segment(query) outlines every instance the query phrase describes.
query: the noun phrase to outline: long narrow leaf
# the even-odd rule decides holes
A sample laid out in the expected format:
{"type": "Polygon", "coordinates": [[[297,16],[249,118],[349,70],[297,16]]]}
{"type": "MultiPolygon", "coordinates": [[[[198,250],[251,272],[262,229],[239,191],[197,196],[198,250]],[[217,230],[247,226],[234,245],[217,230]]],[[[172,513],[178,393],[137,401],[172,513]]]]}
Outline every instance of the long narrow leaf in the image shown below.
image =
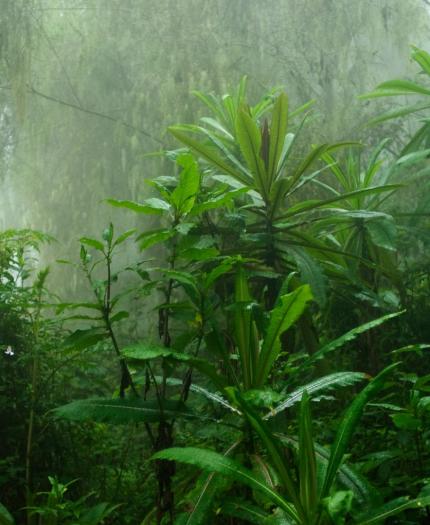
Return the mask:
{"type": "Polygon", "coordinates": [[[260,155],[261,145],[261,136],[260,131],[256,124],[244,108],[238,112],[236,123],[236,134],[242,154],[245,159],[251,173],[254,179],[254,185],[265,201],[267,198],[267,175],[263,160],[260,155]]]}
{"type": "Polygon", "coordinates": [[[170,460],[193,465],[203,470],[210,472],[215,472],[227,476],[260,492],[268,498],[271,502],[280,507],[291,517],[297,521],[297,513],[293,506],[262,481],[254,476],[252,471],[248,470],[236,461],[213,451],[191,447],[185,448],[174,448],[166,449],[155,454],[152,459],[170,460]]]}
{"type": "MultiPolygon", "coordinates": [[[[183,402],[164,400],[161,411],[158,401],[154,400],[144,400],[139,398],[127,399],[106,399],[98,398],[74,401],[53,410],[53,414],[57,417],[64,419],[75,421],[84,421],[88,420],[113,424],[124,424],[132,422],[158,422],[165,419],[173,418],[202,419],[200,415],[195,414],[186,408],[183,402]]],[[[202,418],[208,420],[211,418],[202,418]]]]}
{"type": "Polygon", "coordinates": [[[306,390],[302,397],[299,418],[299,470],[300,498],[302,505],[305,510],[309,524],[313,522],[318,503],[317,486],[317,469],[313,438],[309,396],[306,390]]]}
{"type": "Polygon", "coordinates": [[[175,127],[170,127],[169,130],[178,140],[196,152],[213,166],[225,173],[231,176],[235,179],[248,186],[252,185],[253,181],[232,167],[226,162],[211,148],[190,137],[175,127]]]}
{"type": "Polygon", "coordinates": [[[285,93],[281,93],[275,103],[272,113],[272,120],[270,128],[270,142],[269,153],[268,176],[270,181],[273,181],[284,146],[287,131],[288,121],[288,98],[285,93]]]}
{"type": "Polygon", "coordinates": [[[327,496],[348,446],[351,438],[357,426],[365,405],[383,388],[386,379],[400,363],[396,363],[387,367],[374,378],[360,393],[353,401],[343,417],[337,432],[335,440],[331,448],[331,453],[321,492],[322,499],[327,496]]]}
{"type": "Polygon", "coordinates": [[[388,518],[409,509],[423,509],[430,504],[430,496],[419,498],[412,500],[407,496],[403,496],[386,503],[377,509],[373,509],[367,513],[359,515],[357,519],[359,525],[368,525],[382,523],[388,518]]]}
{"type": "Polygon", "coordinates": [[[338,338],[328,343],[307,359],[299,368],[294,371],[294,374],[298,373],[329,353],[351,341],[358,337],[359,335],[384,323],[389,320],[397,317],[403,314],[404,310],[399,312],[391,313],[378,318],[363,324],[349,331],[338,338]]]}
{"type": "Polygon", "coordinates": [[[262,420],[259,415],[243,398],[238,391],[231,388],[226,389],[232,398],[240,408],[242,412],[252,427],[256,432],[264,444],[273,465],[276,470],[288,496],[292,501],[297,512],[302,520],[305,520],[306,512],[301,502],[298,492],[296,484],[293,479],[278,439],[273,434],[268,427],[265,421],[262,420]]]}
{"type": "Polygon", "coordinates": [[[272,366],[276,360],[281,350],[280,340],[279,339],[282,333],[292,326],[303,313],[307,305],[312,299],[312,294],[308,285],[303,285],[292,292],[281,297],[281,304],[271,312],[269,325],[266,336],[264,340],[259,358],[256,385],[257,387],[263,385],[269,374],[272,366]]]}
{"type": "Polygon", "coordinates": [[[298,388],[292,392],[280,403],[264,416],[264,419],[268,419],[278,414],[288,408],[301,401],[304,391],[308,392],[309,395],[319,391],[348,386],[352,385],[369,377],[367,374],[360,372],[338,372],[336,373],[330,374],[318,379],[298,388]]]}

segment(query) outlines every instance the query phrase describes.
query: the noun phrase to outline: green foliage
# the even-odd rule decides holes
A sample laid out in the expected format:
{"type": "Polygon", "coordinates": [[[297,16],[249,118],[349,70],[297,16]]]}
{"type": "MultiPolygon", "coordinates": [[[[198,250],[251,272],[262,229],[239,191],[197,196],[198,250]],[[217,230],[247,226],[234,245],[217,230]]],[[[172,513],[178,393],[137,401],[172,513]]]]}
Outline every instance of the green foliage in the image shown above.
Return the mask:
{"type": "MultiPolygon", "coordinates": [[[[397,515],[419,521],[429,504],[428,477],[429,370],[422,354],[429,348],[421,332],[415,334],[405,310],[418,299],[425,305],[428,280],[408,285],[408,259],[401,254],[402,223],[386,203],[403,188],[404,179],[425,180],[428,148],[417,151],[422,135],[393,159],[386,139],[369,151],[355,142],[304,144],[309,103],[292,112],[287,94],[277,88],[253,105],[248,103],[245,77],[234,93],[221,97],[201,92],[194,93],[210,113],[197,124],[172,126],[169,132],[187,148],[163,153],[165,163],[171,161],[172,173],[147,180],[151,192],[140,199],[107,199],[111,206],[135,216],[140,226],[118,233],[111,221],[99,237],[81,236],[78,264],[65,262],[84,276],[93,297],[62,303],[45,289],[48,270],[31,273],[32,254],[47,237],[27,230],[3,232],[0,237],[0,330],[6,397],[0,412],[24,440],[18,447],[4,431],[7,452],[2,487],[21,476],[20,489],[24,493],[28,524],[93,524],[105,522],[154,524],[253,523],[314,525],[381,522],[397,515]],[[64,450],[51,452],[64,462],[64,479],[83,478],[82,486],[50,476],[51,491],[40,493],[48,466],[35,470],[47,450],[43,437],[48,430],[64,450]],[[123,263],[126,245],[136,244],[134,261],[123,263]],[[131,510],[117,517],[116,507],[130,501],[131,510]],[[174,465],[179,461],[205,471],[197,478],[194,470],[174,465]],[[106,503],[93,504],[89,484],[106,503]],[[16,455],[22,468],[13,473],[16,455]],[[153,328],[143,336],[142,323],[153,328]],[[406,362],[392,364],[400,353],[406,362]],[[24,423],[16,420],[17,413],[26,415],[24,423]],[[55,302],[55,314],[45,315],[55,302]]],[[[430,94],[427,89],[407,80],[381,84],[378,94],[430,94]]],[[[430,58],[417,49],[414,58],[428,75],[430,58]]],[[[6,507],[18,509],[19,496],[6,493],[6,507]]],[[[13,524],[11,515],[0,505],[0,521],[13,524]]]]}
{"type": "Polygon", "coordinates": [[[50,492],[42,492],[37,494],[36,497],[40,498],[44,497],[45,501],[39,505],[30,507],[31,515],[38,515],[40,525],[97,525],[104,522],[107,517],[113,513],[117,506],[113,506],[106,503],[100,503],[93,506],[88,506],[87,500],[93,495],[89,494],[76,501],[68,500],[65,495],[73,481],[66,484],[62,484],[55,478],[49,477],[51,488],[50,492]]]}

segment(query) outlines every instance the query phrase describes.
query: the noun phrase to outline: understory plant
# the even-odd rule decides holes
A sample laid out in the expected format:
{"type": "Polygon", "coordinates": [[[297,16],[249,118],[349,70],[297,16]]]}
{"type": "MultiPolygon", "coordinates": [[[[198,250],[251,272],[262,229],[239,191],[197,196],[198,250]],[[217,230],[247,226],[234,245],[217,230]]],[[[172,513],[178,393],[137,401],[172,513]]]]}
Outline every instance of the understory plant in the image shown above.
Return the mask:
{"type": "Polygon", "coordinates": [[[169,130],[186,148],[167,152],[176,173],[147,181],[158,194],[138,202],[112,199],[108,203],[143,217],[157,216],[158,227],[135,234],[132,229],[115,238],[113,224],[106,229],[101,240],[82,237],[80,266],[93,290],[95,301],[60,305],[60,310],[72,310],[72,319],[90,323],[90,328],[75,330],[65,345],[80,351],[107,340],[115,353],[121,376],[112,396],[77,400],[54,410],[58,418],[116,424],[142,424],[154,460],[155,504],[142,523],[174,524],[222,523],[225,515],[234,523],[276,523],[320,525],[331,523],[375,523],[410,509],[418,516],[429,501],[425,494],[413,499],[400,495],[384,504],[384,497],[345,461],[366,406],[386,387],[399,363],[387,365],[386,355],[362,367],[364,371],[332,371],[331,363],[341,347],[351,348],[361,335],[401,315],[379,301],[383,288],[395,284],[402,293],[401,278],[395,267],[395,222],[384,206],[387,199],[402,186],[391,176],[422,157],[400,158],[387,168],[379,158],[386,142],[377,147],[363,165],[354,152],[344,162],[338,151],[362,146],[351,142],[311,146],[303,154],[297,141],[304,128],[309,104],[290,112],[287,94],[274,91],[252,107],[247,103],[245,79],[234,94],[221,97],[196,93],[212,114],[197,125],[179,125],[169,130]],[[328,298],[339,292],[348,294],[355,305],[367,295],[376,305],[357,326],[339,337],[321,339],[319,329],[328,298]],[[119,303],[131,293],[152,303],[159,336],[140,340],[124,327],[130,314],[119,303]],[[114,292],[123,273],[114,266],[119,246],[134,237],[145,259],[124,269],[138,278],[132,288],[114,292]],[[314,426],[324,427],[328,420],[316,421],[311,417],[311,401],[325,407],[337,427],[330,438],[315,439],[314,426]],[[348,405],[340,418],[331,393],[364,381],[369,382],[348,405]],[[211,446],[225,451],[221,454],[207,447],[189,447],[183,436],[196,445],[204,426],[211,446]],[[179,472],[174,461],[192,464],[207,472],[196,482],[194,472],[179,472]]]}

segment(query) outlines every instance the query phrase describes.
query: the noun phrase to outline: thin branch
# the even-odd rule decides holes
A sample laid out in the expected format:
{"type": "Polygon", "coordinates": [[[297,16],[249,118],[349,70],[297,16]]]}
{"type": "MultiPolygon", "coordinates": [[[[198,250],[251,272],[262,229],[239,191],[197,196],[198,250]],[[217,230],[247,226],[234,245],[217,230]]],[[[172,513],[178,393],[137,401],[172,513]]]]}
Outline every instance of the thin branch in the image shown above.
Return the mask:
{"type": "MultiPolygon", "coordinates": [[[[119,123],[125,127],[133,130],[146,136],[164,147],[164,143],[146,131],[142,129],[136,127],[118,118],[96,111],[82,107],[77,105],[57,98],[46,94],[39,91],[32,86],[28,86],[27,91],[32,94],[64,106],[101,118],[108,120],[112,122],[119,123]]],[[[0,89],[5,89],[10,90],[13,89],[9,86],[0,86],[0,89]]]]}
{"type": "Polygon", "coordinates": [[[74,87],[70,77],[65,66],[62,61],[53,43],[41,22],[31,13],[34,19],[38,26],[40,31],[43,35],[49,47],[56,58],[62,70],[70,90],[74,98],[78,105],[82,108],[82,104],[74,87]]]}

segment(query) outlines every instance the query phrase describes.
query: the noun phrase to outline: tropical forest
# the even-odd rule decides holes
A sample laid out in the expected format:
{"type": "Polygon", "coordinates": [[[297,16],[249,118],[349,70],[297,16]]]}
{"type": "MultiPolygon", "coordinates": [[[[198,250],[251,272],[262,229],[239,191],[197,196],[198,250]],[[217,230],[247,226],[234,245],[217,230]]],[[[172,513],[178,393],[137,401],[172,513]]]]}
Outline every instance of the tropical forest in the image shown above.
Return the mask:
{"type": "Polygon", "coordinates": [[[0,0],[0,525],[430,525],[430,0],[0,0]]]}

